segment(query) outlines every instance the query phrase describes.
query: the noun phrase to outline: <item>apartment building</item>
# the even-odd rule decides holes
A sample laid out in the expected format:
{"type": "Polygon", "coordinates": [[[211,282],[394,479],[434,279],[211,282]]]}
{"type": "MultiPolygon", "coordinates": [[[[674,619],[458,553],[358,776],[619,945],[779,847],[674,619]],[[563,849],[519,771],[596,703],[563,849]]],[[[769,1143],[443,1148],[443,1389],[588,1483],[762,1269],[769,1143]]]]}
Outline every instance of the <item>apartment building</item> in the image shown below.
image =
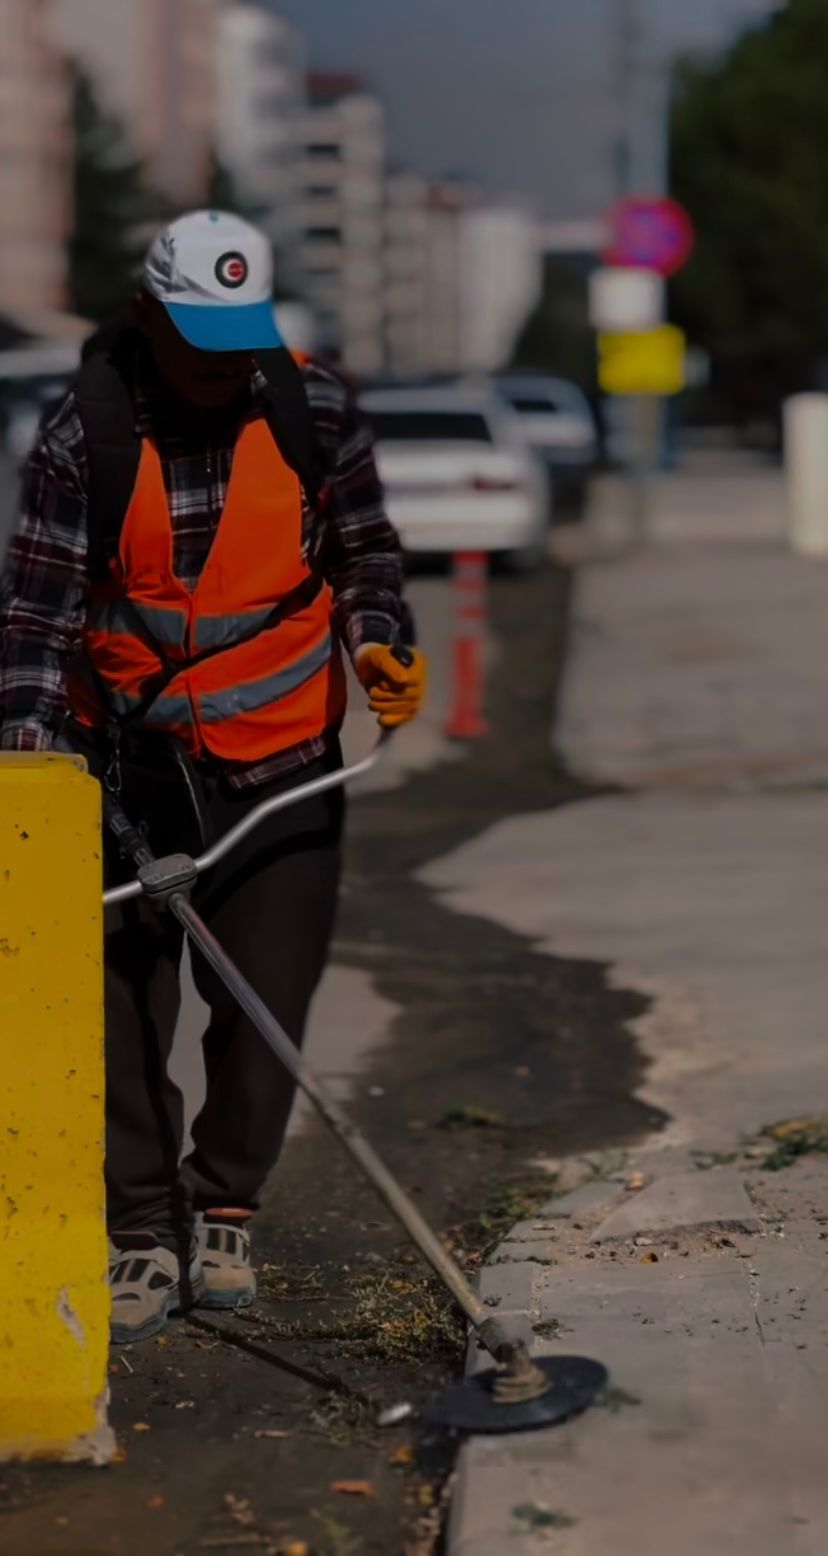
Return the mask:
{"type": "Polygon", "coordinates": [[[543,255],[538,224],[531,213],[514,205],[481,203],[463,213],[458,254],[461,279],[459,299],[459,355],[464,371],[489,373],[508,364],[519,333],[541,296],[543,285],[543,255]]]}
{"type": "Polygon", "coordinates": [[[390,171],[386,183],[384,255],[384,360],[386,368],[392,375],[423,374],[430,372],[428,256],[430,232],[429,183],[425,177],[411,170],[390,171]]]}
{"type": "Polygon", "coordinates": [[[381,103],[353,75],[311,75],[308,79],[307,104],[302,121],[302,232],[299,255],[303,286],[317,316],[318,343],[356,374],[371,375],[384,366],[384,221],[386,146],[385,117],[381,103]]]}
{"type": "Polygon", "coordinates": [[[219,0],[51,0],[53,36],[62,49],[88,72],[104,106],[120,119],[136,153],[145,161],[149,184],[183,207],[203,198],[215,131],[217,90],[216,71],[219,0]]]}
{"type": "Polygon", "coordinates": [[[68,75],[46,27],[49,0],[0,0],[0,263],[0,312],[59,310],[65,299],[65,243],[71,220],[69,168],[71,157],[70,99],[68,75]]]}

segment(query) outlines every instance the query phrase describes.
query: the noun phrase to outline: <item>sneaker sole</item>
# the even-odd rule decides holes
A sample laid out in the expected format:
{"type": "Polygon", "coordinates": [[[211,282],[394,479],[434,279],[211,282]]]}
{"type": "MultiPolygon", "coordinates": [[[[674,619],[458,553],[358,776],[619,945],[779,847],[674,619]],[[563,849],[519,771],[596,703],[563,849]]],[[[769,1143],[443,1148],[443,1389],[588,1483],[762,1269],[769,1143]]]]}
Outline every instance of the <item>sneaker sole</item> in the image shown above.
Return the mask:
{"type": "Polygon", "coordinates": [[[166,1326],[170,1317],[200,1304],[205,1290],[202,1278],[193,1283],[191,1298],[184,1307],[181,1302],[180,1289],[176,1287],[170,1290],[162,1308],[139,1326],[132,1326],[114,1321],[110,1323],[110,1342],[115,1345],[121,1345],[140,1342],[153,1337],[162,1331],[166,1326]]]}
{"type": "Polygon", "coordinates": [[[252,1307],[256,1299],[256,1291],[241,1291],[237,1292],[214,1290],[207,1287],[204,1292],[197,1300],[195,1305],[200,1309],[227,1310],[252,1307]]]}

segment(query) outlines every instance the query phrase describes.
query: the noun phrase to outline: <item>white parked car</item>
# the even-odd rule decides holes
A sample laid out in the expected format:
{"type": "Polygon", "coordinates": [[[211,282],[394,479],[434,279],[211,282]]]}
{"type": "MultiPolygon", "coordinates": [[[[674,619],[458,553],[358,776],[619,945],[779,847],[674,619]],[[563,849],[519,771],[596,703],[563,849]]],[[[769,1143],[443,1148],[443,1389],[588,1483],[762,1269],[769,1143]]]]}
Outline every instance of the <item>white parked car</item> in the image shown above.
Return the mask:
{"type": "Polygon", "coordinates": [[[492,390],[447,385],[436,387],[398,387],[370,390],[361,395],[360,404],[374,431],[379,474],[384,485],[389,516],[399,531],[405,549],[413,553],[448,553],[477,550],[498,554],[506,565],[521,571],[539,562],[544,554],[548,522],[545,483],[542,468],[521,437],[518,419],[492,390]]]}
{"type": "Polygon", "coordinates": [[[62,378],[54,377],[37,381],[33,380],[18,392],[9,398],[9,403],[0,413],[3,423],[2,441],[5,452],[17,466],[24,461],[33,447],[42,421],[46,412],[57,407],[67,392],[71,381],[71,375],[62,378]]]}
{"type": "Polygon", "coordinates": [[[43,413],[63,398],[80,361],[80,345],[75,342],[36,340],[0,352],[0,446],[13,462],[19,463],[27,456],[35,439],[43,413]]]}
{"type": "Polygon", "coordinates": [[[495,387],[518,415],[525,440],[544,462],[555,490],[563,503],[581,504],[588,481],[596,466],[598,455],[598,439],[595,419],[588,401],[582,391],[568,380],[546,375],[517,373],[500,375],[495,380],[495,387]]]}

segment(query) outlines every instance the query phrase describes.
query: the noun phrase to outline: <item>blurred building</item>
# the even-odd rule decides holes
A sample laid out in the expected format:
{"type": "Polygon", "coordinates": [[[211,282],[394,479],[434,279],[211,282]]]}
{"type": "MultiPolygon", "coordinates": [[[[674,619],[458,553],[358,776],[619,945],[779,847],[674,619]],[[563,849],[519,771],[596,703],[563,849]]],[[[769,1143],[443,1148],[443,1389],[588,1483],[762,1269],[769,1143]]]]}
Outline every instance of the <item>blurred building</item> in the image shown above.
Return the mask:
{"type": "Polygon", "coordinates": [[[461,316],[463,223],[472,194],[460,185],[434,183],[414,171],[390,172],[386,184],[384,263],[384,349],[386,369],[398,376],[454,373],[462,368],[461,316]]]}
{"type": "Polygon", "coordinates": [[[242,197],[271,234],[280,257],[280,273],[295,273],[302,217],[302,165],[301,148],[302,116],[305,105],[306,57],[303,37],[283,17],[253,0],[226,0],[219,15],[217,66],[218,90],[216,149],[220,163],[230,171],[242,197]]]}
{"type": "Polygon", "coordinates": [[[462,238],[464,221],[472,196],[464,186],[448,183],[430,185],[427,201],[427,238],[425,258],[425,277],[427,298],[426,343],[428,370],[434,373],[452,373],[462,369],[461,313],[462,273],[462,238]]]}
{"type": "Polygon", "coordinates": [[[339,357],[354,373],[371,374],[381,370],[384,360],[384,211],[386,150],[385,117],[381,103],[354,76],[312,74],[308,79],[308,99],[302,123],[302,234],[299,253],[303,287],[317,314],[319,347],[339,357]]]}
{"type": "Polygon", "coordinates": [[[531,215],[517,208],[487,204],[473,186],[455,182],[435,184],[411,171],[391,173],[387,179],[385,266],[385,355],[387,368],[395,375],[493,371],[508,363],[517,335],[540,295],[543,281],[543,262],[537,225],[531,215]]]}
{"type": "Polygon", "coordinates": [[[390,171],[386,183],[384,258],[384,359],[386,368],[393,374],[421,374],[430,371],[428,314],[429,298],[427,257],[429,241],[429,182],[424,176],[409,170],[390,171]]]}
{"type": "Polygon", "coordinates": [[[0,312],[58,309],[64,301],[65,242],[71,219],[69,170],[71,154],[70,93],[67,71],[51,40],[46,23],[49,0],[0,0],[0,312]]]}
{"type": "Polygon", "coordinates": [[[464,371],[489,372],[508,364],[517,337],[543,290],[543,255],[538,224],[531,214],[515,206],[482,204],[463,212],[459,245],[460,288],[459,315],[459,357],[464,371]]]}
{"type": "Polygon", "coordinates": [[[104,106],[120,118],[135,151],[145,162],[150,185],[182,207],[202,199],[209,167],[216,116],[216,55],[219,0],[52,0],[54,35],[60,44],[88,73],[104,106]]]}

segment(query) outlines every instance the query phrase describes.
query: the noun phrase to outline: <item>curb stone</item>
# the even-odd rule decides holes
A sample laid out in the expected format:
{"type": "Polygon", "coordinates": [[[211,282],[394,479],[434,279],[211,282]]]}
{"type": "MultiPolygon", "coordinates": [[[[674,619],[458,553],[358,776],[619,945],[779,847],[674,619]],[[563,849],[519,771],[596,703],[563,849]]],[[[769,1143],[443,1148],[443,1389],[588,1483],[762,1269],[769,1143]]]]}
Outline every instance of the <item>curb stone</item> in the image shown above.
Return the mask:
{"type": "MultiPolygon", "coordinates": [[[[741,1173],[730,1167],[688,1172],[684,1162],[670,1161],[667,1174],[634,1191],[617,1179],[590,1182],[544,1206],[534,1218],[516,1224],[480,1272],[477,1286],[485,1303],[539,1355],[555,1354],[558,1342],[537,1334],[536,1326],[559,1305],[568,1330],[561,1343],[565,1351],[603,1352],[603,1333],[608,1324],[606,1351],[615,1358],[613,1381],[635,1404],[643,1392],[634,1360],[627,1378],[616,1328],[631,1323],[630,1315],[612,1318],[613,1299],[610,1286],[604,1294],[598,1265],[581,1262],[601,1256],[601,1243],[634,1245],[637,1234],[650,1231],[656,1239],[705,1227],[761,1234],[765,1224],[747,1194],[741,1173]],[[575,1313],[580,1314],[588,1332],[581,1341],[575,1313]]],[[[643,1427],[635,1412],[597,1411],[547,1433],[516,1433],[504,1438],[477,1437],[464,1442],[459,1455],[447,1532],[447,1556],[543,1556],[582,1551],[583,1531],[573,1526],[522,1528],[514,1509],[524,1506],[567,1518],[568,1509],[555,1503],[555,1485],[567,1486],[568,1467],[576,1463],[578,1432],[600,1440],[603,1454],[632,1433],[637,1442],[643,1427]]],[[[651,1294],[657,1302],[670,1268],[658,1263],[653,1273],[636,1258],[627,1267],[621,1281],[640,1287],[643,1312],[651,1294]]],[[[711,1268],[713,1301],[727,1304],[736,1269],[711,1268]]],[[[469,1375],[491,1364],[490,1359],[472,1338],[466,1358],[469,1375]]]]}

